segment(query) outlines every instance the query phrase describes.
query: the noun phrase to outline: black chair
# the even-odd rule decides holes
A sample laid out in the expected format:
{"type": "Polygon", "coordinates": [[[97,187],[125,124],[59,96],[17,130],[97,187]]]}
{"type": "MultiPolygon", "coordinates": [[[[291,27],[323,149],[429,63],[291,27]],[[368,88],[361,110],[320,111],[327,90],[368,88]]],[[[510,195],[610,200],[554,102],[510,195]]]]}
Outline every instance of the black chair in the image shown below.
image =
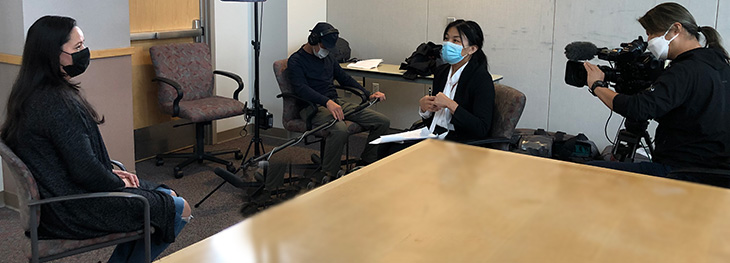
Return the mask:
{"type": "Polygon", "coordinates": [[[680,168],[672,169],[668,176],[668,177],[680,180],[694,182],[709,185],[725,188],[730,188],[730,170],[722,169],[718,169],[700,168],[697,167],[693,168],[680,168]]]}

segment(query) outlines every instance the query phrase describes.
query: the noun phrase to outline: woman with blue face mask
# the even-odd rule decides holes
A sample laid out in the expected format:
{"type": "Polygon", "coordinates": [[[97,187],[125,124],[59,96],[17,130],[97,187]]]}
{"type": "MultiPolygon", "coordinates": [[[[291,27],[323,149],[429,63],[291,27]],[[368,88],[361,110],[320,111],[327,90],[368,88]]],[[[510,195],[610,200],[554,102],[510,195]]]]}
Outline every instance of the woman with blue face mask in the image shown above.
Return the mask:
{"type": "Polygon", "coordinates": [[[730,69],[728,53],[722,46],[718,32],[711,27],[705,26],[700,27],[687,9],[676,3],[663,3],[653,8],[638,20],[648,35],[648,49],[656,58],[672,60],[670,64],[648,89],[634,95],[618,94],[608,88],[608,84],[603,82],[604,74],[597,66],[586,62],[585,67],[588,73],[587,80],[591,93],[598,97],[608,107],[629,119],[641,121],[653,119],[659,123],[655,137],[655,148],[652,158],[652,162],[632,163],[597,162],[592,164],[605,167],[726,187],[730,187],[730,178],[709,178],[708,176],[668,175],[671,170],[679,168],[685,169],[690,168],[730,169],[730,92],[728,85],[730,78],[730,69]],[[704,46],[700,43],[701,35],[705,40],[704,46]]]}
{"type": "MultiPolygon", "coordinates": [[[[488,69],[487,57],[483,51],[484,36],[481,27],[474,21],[457,20],[447,25],[443,34],[443,43],[441,57],[447,63],[438,67],[434,72],[433,91],[419,100],[419,114],[427,128],[440,139],[455,141],[465,141],[486,138],[490,134],[495,95],[494,85],[488,69]]],[[[379,152],[381,158],[416,142],[385,146],[381,145],[379,152]]]]}

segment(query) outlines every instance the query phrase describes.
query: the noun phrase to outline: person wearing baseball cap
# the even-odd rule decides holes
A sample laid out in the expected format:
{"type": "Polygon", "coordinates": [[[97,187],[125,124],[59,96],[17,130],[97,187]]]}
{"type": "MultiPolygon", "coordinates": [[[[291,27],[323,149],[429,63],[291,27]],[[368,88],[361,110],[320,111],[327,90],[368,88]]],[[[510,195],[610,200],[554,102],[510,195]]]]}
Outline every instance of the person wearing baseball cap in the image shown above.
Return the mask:
{"type": "MultiPolygon", "coordinates": [[[[308,116],[311,112],[316,111],[311,123],[316,126],[326,123],[334,118],[340,120],[327,130],[329,131],[322,161],[322,171],[334,177],[341,168],[340,161],[343,148],[348,138],[347,126],[344,121],[344,112],[349,112],[358,105],[346,101],[339,98],[335,89],[334,79],[342,86],[346,86],[361,90],[369,99],[378,99],[382,101],[386,99],[385,94],[379,91],[371,93],[365,89],[342,69],[333,56],[329,55],[335,48],[340,32],[330,24],[325,22],[319,22],[311,30],[306,43],[297,51],[290,56],[287,63],[289,81],[295,93],[302,98],[315,104],[316,108],[308,107],[299,112],[303,116],[308,116]]],[[[385,115],[370,109],[366,109],[354,114],[348,115],[347,120],[357,123],[369,130],[368,142],[378,138],[389,130],[390,121],[385,115]]],[[[377,145],[366,144],[361,156],[360,165],[366,165],[377,160],[377,145]]]]}

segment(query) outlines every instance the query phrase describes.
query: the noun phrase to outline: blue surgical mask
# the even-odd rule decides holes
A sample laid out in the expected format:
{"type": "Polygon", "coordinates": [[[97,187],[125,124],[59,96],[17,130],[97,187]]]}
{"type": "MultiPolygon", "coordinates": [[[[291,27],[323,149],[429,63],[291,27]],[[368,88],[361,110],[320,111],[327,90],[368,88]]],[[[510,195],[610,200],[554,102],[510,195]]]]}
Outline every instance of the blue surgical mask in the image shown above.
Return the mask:
{"type": "Polygon", "coordinates": [[[463,47],[461,45],[455,44],[451,42],[445,41],[443,44],[441,52],[441,56],[444,61],[452,65],[457,63],[464,59],[464,57],[466,57],[461,55],[463,47]]]}

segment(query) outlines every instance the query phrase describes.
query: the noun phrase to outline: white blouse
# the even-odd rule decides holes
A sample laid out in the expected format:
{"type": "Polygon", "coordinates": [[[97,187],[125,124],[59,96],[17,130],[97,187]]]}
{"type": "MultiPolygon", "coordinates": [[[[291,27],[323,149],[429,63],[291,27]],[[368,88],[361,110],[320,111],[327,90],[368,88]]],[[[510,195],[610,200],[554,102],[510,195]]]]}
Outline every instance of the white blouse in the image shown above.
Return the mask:
{"type": "MultiPolygon", "coordinates": [[[[436,125],[438,125],[449,130],[439,135],[438,136],[439,140],[445,138],[449,131],[454,130],[454,126],[449,122],[451,122],[452,114],[448,108],[444,108],[434,113],[435,115],[429,128],[429,130],[432,134],[434,132],[436,125]]],[[[468,64],[467,62],[455,72],[453,74],[449,74],[443,90],[444,95],[453,100],[458,84],[461,74],[468,64]]],[[[423,118],[429,118],[433,113],[429,111],[421,112],[419,106],[419,115],[423,118]]],[[[453,65],[450,69],[453,70],[453,65]]]]}

